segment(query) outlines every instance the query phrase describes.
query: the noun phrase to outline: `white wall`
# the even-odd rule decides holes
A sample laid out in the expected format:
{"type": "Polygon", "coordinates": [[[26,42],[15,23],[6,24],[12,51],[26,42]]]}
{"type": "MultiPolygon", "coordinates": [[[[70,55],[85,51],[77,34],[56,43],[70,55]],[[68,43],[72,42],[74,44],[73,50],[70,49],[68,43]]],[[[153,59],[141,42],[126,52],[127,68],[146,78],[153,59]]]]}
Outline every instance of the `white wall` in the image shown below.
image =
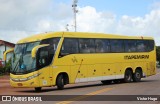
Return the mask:
{"type": "MultiPolygon", "coordinates": [[[[3,54],[5,51],[5,46],[3,45],[1,45],[0,48],[0,59],[4,60],[3,59],[3,54]]],[[[11,56],[11,54],[10,54],[8,55],[7,56],[7,61],[11,56]]],[[[6,45],[6,50],[7,50],[12,48],[7,46],[6,45]]]]}
{"type": "Polygon", "coordinates": [[[3,52],[5,51],[5,47],[6,46],[2,45],[0,47],[0,59],[4,60],[3,59],[3,52]]]}

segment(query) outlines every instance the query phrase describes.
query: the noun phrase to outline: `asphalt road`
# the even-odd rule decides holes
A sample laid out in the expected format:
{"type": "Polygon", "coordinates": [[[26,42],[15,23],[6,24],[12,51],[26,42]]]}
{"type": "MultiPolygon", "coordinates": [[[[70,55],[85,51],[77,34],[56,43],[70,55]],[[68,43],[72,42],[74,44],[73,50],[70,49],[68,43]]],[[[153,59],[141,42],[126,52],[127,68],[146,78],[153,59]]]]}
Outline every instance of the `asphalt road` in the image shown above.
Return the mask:
{"type": "MultiPolygon", "coordinates": [[[[64,90],[57,90],[57,88],[55,87],[49,87],[43,88],[41,92],[35,92],[33,88],[14,88],[10,87],[9,82],[7,79],[1,79],[0,82],[0,95],[37,95],[35,96],[42,95],[62,95],[62,96],[63,97],[67,97],[63,95],[79,95],[81,96],[69,96],[67,100],[69,101],[50,101],[34,102],[30,102],[30,103],[34,104],[44,104],[42,103],[51,104],[56,104],[54,103],[61,104],[106,104],[116,104],[114,103],[122,104],[126,104],[130,103],[135,104],[160,104],[160,102],[156,101],[138,101],[138,99],[137,97],[145,97],[144,95],[148,95],[147,97],[150,97],[150,95],[158,95],[159,99],[160,97],[160,69],[158,69],[156,75],[145,78],[143,78],[141,82],[135,83],[136,82],[128,83],[120,83],[116,84],[114,83],[106,85],[103,85],[100,81],[94,82],[83,83],[66,85],[64,90]],[[127,95],[128,96],[122,96],[122,100],[123,99],[126,99],[126,101],[93,101],[96,99],[91,96],[92,95],[94,95],[94,97],[104,98],[105,97],[111,97],[106,95],[113,95],[112,97],[118,97],[114,95],[127,95]],[[137,99],[136,101],[127,101],[131,96],[129,95],[133,95],[136,96],[137,99]],[[83,101],[87,99],[92,100],[90,101],[83,101]],[[75,100],[80,100],[78,101],[73,101],[75,100]]],[[[18,104],[23,103],[21,102],[0,102],[0,104],[9,104],[7,103],[14,104],[18,104]]],[[[24,103],[28,104],[28,102],[22,102],[24,103]]],[[[58,97],[62,97],[60,96],[58,96],[58,97]]],[[[120,97],[121,97],[121,96],[117,96],[120,97]]]]}

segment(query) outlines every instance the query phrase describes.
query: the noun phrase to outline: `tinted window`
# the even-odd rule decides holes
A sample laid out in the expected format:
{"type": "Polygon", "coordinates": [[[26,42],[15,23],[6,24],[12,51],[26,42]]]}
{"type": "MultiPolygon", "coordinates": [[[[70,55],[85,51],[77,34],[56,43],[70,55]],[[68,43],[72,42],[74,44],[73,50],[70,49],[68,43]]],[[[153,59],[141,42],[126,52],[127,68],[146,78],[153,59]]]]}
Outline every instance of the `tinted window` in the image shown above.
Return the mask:
{"type": "Polygon", "coordinates": [[[96,49],[96,53],[104,53],[107,52],[105,53],[110,52],[110,47],[109,40],[103,39],[96,39],[95,42],[96,49]]]}
{"type": "Polygon", "coordinates": [[[51,53],[54,53],[57,47],[58,43],[60,39],[61,38],[50,38],[52,39],[48,39],[42,40],[41,44],[50,44],[50,46],[48,47],[51,53]]]}
{"type": "Polygon", "coordinates": [[[136,52],[136,40],[124,40],[125,48],[125,52],[136,52]]]}
{"type": "Polygon", "coordinates": [[[94,39],[79,39],[79,43],[80,53],[95,53],[95,48],[94,39]]]}
{"type": "Polygon", "coordinates": [[[61,54],[71,54],[78,53],[79,52],[78,47],[78,39],[68,39],[70,38],[66,39],[68,38],[64,39],[64,40],[61,50],[61,54]]]}
{"type": "Polygon", "coordinates": [[[124,52],[124,49],[123,40],[110,40],[111,48],[111,52],[124,52]]]}
{"type": "Polygon", "coordinates": [[[149,40],[148,43],[148,51],[150,51],[154,50],[154,40],[149,40]]]}
{"type": "Polygon", "coordinates": [[[137,44],[137,52],[143,52],[147,51],[148,41],[144,40],[138,40],[136,44],[137,44]]]}
{"type": "Polygon", "coordinates": [[[48,46],[46,47],[42,47],[39,51],[38,49],[37,56],[37,65],[38,69],[42,68],[49,65],[51,62],[51,60],[49,60],[49,55],[48,46]]]}
{"type": "Polygon", "coordinates": [[[51,44],[47,47],[46,48],[48,51],[49,52],[48,55],[49,58],[48,59],[50,64],[52,61],[53,57],[58,45],[60,38],[52,38],[48,39],[42,40],[41,44],[51,44]]]}

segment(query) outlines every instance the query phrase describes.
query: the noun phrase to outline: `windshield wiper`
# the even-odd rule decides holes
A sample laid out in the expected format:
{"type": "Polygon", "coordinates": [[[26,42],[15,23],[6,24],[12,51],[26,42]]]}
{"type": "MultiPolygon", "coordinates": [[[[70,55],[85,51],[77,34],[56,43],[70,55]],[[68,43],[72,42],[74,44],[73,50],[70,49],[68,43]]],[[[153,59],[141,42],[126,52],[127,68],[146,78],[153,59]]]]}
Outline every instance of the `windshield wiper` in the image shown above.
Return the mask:
{"type": "Polygon", "coordinates": [[[12,72],[13,73],[14,73],[18,70],[17,66],[19,66],[21,60],[23,60],[22,57],[24,56],[21,55],[14,68],[12,72]]]}
{"type": "Polygon", "coordinates": [[[21,59],[19,59],[16,64],[12,72],[12,73],[16,72],[18,68],[17,67],[19,63],[19,60],[21,59]]]}

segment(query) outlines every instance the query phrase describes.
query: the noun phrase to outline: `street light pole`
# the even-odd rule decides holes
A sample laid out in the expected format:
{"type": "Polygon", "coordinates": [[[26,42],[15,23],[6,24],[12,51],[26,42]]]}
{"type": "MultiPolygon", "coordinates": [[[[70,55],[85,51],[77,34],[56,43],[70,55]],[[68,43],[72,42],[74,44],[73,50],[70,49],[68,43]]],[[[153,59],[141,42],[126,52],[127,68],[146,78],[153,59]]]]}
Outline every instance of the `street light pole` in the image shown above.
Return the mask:
{"type": "Polygon", "coordinates": [[[74,23],[75,33],[77,30],[77,24],[76,17],[76,13],[78,13],[78,10],[76,9],[78,1],[79,0],[73,0],[73,4],[72,4],[74,16],[74,23]]]}
{"type": "Polygon", "coordinates": [[[69,31],[68,26],[70,25],[68,24],[67,23],[65,29],[66,27],[66,31],[69,31]]]}

